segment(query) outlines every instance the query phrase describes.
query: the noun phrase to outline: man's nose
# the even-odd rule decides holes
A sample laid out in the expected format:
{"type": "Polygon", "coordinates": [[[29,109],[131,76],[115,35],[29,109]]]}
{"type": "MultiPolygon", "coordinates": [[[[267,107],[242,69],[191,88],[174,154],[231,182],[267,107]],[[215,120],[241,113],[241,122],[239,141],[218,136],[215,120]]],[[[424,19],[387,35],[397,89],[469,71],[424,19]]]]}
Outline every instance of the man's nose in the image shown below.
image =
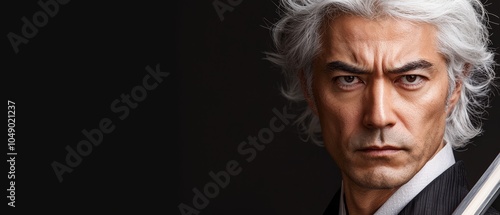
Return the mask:
{"type": "Polygon", "coordinates": [[[363,104],[364,108],[363,124],[369,128],[376,129],[390,127],[394,126],[396,123],[396,116],[394,111],[392,84],[391,82],[382,78],[373,80],[372,84],[367,86],[366,99],[363,104]]]}

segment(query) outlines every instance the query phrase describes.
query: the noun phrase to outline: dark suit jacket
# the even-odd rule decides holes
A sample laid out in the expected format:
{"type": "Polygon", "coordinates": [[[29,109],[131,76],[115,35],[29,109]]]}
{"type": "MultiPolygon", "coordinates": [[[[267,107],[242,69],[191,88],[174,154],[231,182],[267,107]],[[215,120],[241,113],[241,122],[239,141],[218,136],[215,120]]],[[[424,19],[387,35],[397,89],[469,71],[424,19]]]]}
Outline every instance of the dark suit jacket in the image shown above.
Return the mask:
{"type": "MultiPolygon", "coordinates": [[[[399,214],[402,215],[411,215],[415,214],[422,215],[451,215],[469,191],[468,184],[466,178],[466,174],[464,165],[462,161],[458,161],[439,176],[428,185],[411,201],[405,206],[399,214]]],[[[338,214],[340,198],[340,191],[339,189],[323,214],[328,215],[338,214]]],[[[491,206],[485,214],[492,215],[496,215],[500,213],[493,208],[491,206]]]]}

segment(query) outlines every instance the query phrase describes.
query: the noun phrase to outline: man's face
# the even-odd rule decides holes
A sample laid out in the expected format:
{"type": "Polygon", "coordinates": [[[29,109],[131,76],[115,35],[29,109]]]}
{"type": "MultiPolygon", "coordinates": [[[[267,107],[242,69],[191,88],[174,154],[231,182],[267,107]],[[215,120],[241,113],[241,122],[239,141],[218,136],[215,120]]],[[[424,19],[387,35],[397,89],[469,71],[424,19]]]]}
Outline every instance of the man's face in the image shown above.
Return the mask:
{"type": "Polygon", "coordinates": [[[370,20],[354,16],[344,15],[328,22],[324,30],[321,53],[314,62],[312,88],[314,101],[309,102],[320,118],[325,146],[341,170],[346,183],[369,189],[382,189],[397,188],[411,179],[423,166],[431,158],[444,146],[443,137],[447,113],[458,97],[455,91],[450,98],[450,107],[447,106],[448,79],[445,59],[438,53],[436,41],[436,30],[432,25],[385,18],[370,20]]]}

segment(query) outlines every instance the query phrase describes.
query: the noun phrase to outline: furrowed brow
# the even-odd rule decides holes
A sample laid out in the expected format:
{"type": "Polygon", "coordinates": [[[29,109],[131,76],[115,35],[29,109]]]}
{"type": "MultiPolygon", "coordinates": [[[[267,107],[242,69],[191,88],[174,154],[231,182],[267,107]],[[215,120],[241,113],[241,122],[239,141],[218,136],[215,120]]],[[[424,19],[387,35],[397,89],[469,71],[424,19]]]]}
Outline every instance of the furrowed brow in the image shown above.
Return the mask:
{"type": "Polygon", "coordinates": [[[401,67],[389,70],[388,73],[393,73],[397,74],[399,73],[403,73],[419,69],[425,69],[433,67],[433,64],[425,60],[417,60],[419,61],[414,61],[406,64],[401,67]]]}
{"type": "Polygon", "coordinates": [[[332,61],[334,62],[327,63],[326,67],[327,71],[341,71],[349,73],[358,74],[366,74],[371,72],[355,67],[357,66],[350,65],[344,62],[340,61],[332,61]]]}

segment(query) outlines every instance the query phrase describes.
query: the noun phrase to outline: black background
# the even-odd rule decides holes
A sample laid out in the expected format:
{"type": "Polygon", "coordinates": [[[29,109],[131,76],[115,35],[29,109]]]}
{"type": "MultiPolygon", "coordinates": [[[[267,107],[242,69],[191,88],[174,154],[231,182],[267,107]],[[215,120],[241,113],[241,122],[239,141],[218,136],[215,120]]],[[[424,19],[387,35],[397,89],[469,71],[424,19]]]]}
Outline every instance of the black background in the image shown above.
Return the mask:
{"type": "MultiPolygon", "coordinates": [[[[243,1],[220,19],[210,1],[186,1],[180,2],[154,1],[129,2],[73,1],[59,7],[58,13],[48,21],[28,43],[19,45],[19,53],[15,53],[6,35],[11,32],[21,35],[22,17],[32,18],[35,13],[41,10],[36,1],[6,1],[2,13],[4,22],[2,47],[7,99],[16,102],[16,212],[32,209],[59,214],[85,211],[96,213],[103,211],[114,212],[139,211],[143,213],[180,214],[178,205],[183,203],[192,207],[193,188],[201,189],[212,180],[208,173],[224,170],[228,161],[235,160],[240,163],[241,173],[230,178],[230,183],[213,198],[200,214],[321,214],[339,186],[340,180],[339,171],[324,149],[311,143],[300,140],[296,127],[288,125],[284,131],[276,133],[272,141],[249,162],[237,150],[239,144],[268,126],[275,108],[281,111],[288,102],[278,93],[282,78],[279,69],[264,59],[266,51],[273,51],[268,26],[277,20],[276,1],[243,1]],[[97,128],[102,118],[112,119],[115,131],[103,136],[103,140],[71,173],[63,175],[64,181],[60,184],[50,164],[55,161],[64,163],[67,145],[74,147],[85,138],[81,131],[97,128]],[[110,108],[111,103],[142,83],[148,65],[154,69],[158,63],[161,71],[171,73],[157,88],[147,93],[147,97],[122,121],[110,108]]],[[[499,152],[500,99],[494,96],[484,124],[485,134],[475,139],[465,152],[456,152],[456,159],[465,161],[470,185],[474,184],[499,152]]],[[[492,24],[492,47],[499,47],[499,25],[492,24]]],[[[490,1],[487,9],[494,14],[500,14],[498,2],[490,1]]],[[[2,185],[3,195],[7,196],[8,180],[2,185]]],[[[7,177],[8,163],[4,162],[4,177],[7,177]]],[[[492,15],[491,22],[499,23],[499,19],[492,15]]],[[[8,199],[4,197],[3,204],[7,205],[8,199]]],[[[494,205],[500,208],[498,199],[494,205]]]]}

